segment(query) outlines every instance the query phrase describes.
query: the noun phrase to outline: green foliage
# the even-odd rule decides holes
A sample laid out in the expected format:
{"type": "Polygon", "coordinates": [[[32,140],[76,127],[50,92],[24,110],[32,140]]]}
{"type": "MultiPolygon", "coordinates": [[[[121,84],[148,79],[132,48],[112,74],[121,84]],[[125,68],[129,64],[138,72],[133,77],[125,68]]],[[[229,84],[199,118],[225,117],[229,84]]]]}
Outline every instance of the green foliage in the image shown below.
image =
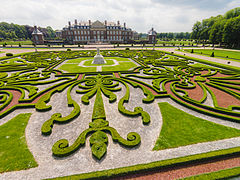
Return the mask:
{"type": "Polygon", "coordinates": [[[238,8],[235,8],[231,10],[229,10],[229,11],[225,13],[224,18],[228,19],[238,17],[240,14],[240,7],[236,7],[238,8]]]}
{"type": "Polygon", "coordinates": [[[4,38],[2,39],[8,39],[6,38],[12,39],[16,38],[20,39],[21,38],[26,39],[28,38],[28,34],[26,29],[25,26],[23,26],[11,23],[12,24],[9,24],[5,22],[1,22],[0,25],[0,37],[4,38]]]}
{"type": "Polygon", "coordinates": [[[210,57],[215,57],[214,54],[214,53],[213,51],[210,57]]]}
{"type": "Polygon", "coordinates": [[[169,148],[173,148],[181,146],[203,142],[213,141],[227,138],[236,137],[240,135],[240,130],[213,123],[199,118],[192,115],[186,113],[174,107],[167,103],[159,103],[159,107],[160,107],[163,119],[163,126],[160,135],[157,140],[155,146],[153,150],[160,150],[169,148]]]}
{"type": "Polygon", "coordinates": [[[239,32],[240,26],[240,15],[238,16],[227,20],[224,26],[223,35],[223,42],[227,43],[227,45],[231,47],[236,48],[240,47],[240,30],[239,32]]]}
{"type": "Polygon", "coordinates": [[[13,54],[11,53],[6,53],[6,56],[13,56],[13,54]]]}
{"type": "Polygon", "coordinates": [[[28,149],[25,137],[25,129],[26,127],[31,114],[27,113],[29,114],[23,114],[17,115],[17,116],[1,126],[0,127],[0,156],[1,154],[0,163],[0,172],[15,171],[17,171],[32,168],[37,166],[37,164],[33,157],[31,153],[28,149]]]}
{"type": "Polygon", "coordinates": [[[192,29],[191,37],[192,39],[209,40],[214,44],[214,43],[218,43],[222,44],[225,43],[228,47],[235,48],[239,48],[240,46],[240,41],[239,37],[240,37],[239,31],[240,25],[240,8],[236,8],[227,12],[224,16],[220,15],[219,15],[215,17],[211,17],[207,19],[202,20],[202,22],[199,22],[199,21],[195,23],[192,29]]]}

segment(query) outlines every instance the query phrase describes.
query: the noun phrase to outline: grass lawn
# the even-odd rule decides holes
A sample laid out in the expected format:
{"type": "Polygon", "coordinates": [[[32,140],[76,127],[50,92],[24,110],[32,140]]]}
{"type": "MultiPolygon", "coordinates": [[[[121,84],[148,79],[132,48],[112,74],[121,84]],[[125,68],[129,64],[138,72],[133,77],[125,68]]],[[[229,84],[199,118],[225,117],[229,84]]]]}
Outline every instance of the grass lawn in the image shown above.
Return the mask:
{"type": "Polygon", "coordinates": [[[25,137],[25,129],[27,125],[29,119],[31,115],[30,113],[25,113],[27,114],[21,114],[17,116],[1,126],[0,127],[0,172],[14,171],[32,168],[37,166],[37,164],[33,157],[31,153],[28,149],[25,137]]]}
{"type": "Polygon", "coordinates": [[[178,109],[167,103],[159,103],[159,107],[160,107],[163,119],[163,125],[161,130],[160,135],[157,140],[155,146],[153,150],[159,150],[178,147],[203,142],[213,141],[223,139],[240,136],[240,130],[228,127],[221,125],[196,117],[178,109]]]}
{"type": "MultiPolygon", "coordinates": [[[[94,60],[91,59],[87,61],[84,61],[86,62],[82,65],[87,66],[102,66],[102,64],[92,64],[92,61],[94,60]]],[[[113,65],[114,64],[113,60],[111,60],[105,59],[106,63],[106,64],[103,65],[113,65]]]]}
{"type": "Polygon", "coordinates": [[[70,73],[93,72],[96,72],[97,68],[91,66],[102,66],[102,71],[126,71],[132,68],[137,67],[137,65],[127,58],[115,57],[104,57],[107,63],[103,65],[94,65],[90,63],[92,63],[93,57],[89,57],[91,58],[81,58],[65,61],[65,64],[64,64],[57,69],[62,70],[69,72],[70,73]],[[84,61],[85,60],[89,60],[84,62],[84,66],[90,66],[88,67],[84,67],[78,66],[80,62],[84,61]],[[110,66],[108,65],[114,65],[114,63],[113,59],[117,60],[119,64],[120,65],[110,66]],[[75,64],[72,64],[73,63],[75,64]],[[107,65],[109,66],[106,66],[107,65]]]}
{"type": "MultiPolygon", "coordinates": [[[[214,52],[214,56],[217,58],[221,58],[225,59],[230,60],[240,61],[240,51],[232,51],[224,50],[220,50],[214,49],[216,50],[208,49],[193,49],[194,53],[208,56],[211,56],[212,52],[214,52]]],[[[191,49],[184,49],[185,51],[190,52],[193,50],[191,49]]]]}
{"type": "Polygon", "coordinates": [[[126,71],[132,68],[137,67],[133,62],[119,62],[119,65],[106,67],[103,66],[102,69],[102,71],[126,71]]]}
{"type": "Polygon", "coordinates": [[[19,43],[22,45],[32,45],[32,41],[28,40],[24,41],[2,41],[1,40],[0,45],[6,44],[4,43],[7,43],[7,45],[19,45],[19,43]]]}

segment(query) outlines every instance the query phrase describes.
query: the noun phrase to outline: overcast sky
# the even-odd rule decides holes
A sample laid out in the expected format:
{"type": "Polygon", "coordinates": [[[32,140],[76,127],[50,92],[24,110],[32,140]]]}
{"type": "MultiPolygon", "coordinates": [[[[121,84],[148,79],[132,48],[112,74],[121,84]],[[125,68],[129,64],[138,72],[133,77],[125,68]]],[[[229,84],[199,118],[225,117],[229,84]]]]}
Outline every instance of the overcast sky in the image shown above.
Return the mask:
{"type": "Polygon", "coordinates": [[[115,22],[120,19],[120,23],[126,22],[127,26],[139,32],[146,32],[153,26],[157,32],[190,32],[194,23],[208,17],[223,14],[227,11],[236,7],[240,7],[240,0],[0,0],[0,22],[4,21],[10,23],[10,22],[23,25],[35,25],[43,27],[50,26],[54,29],[61,29],[68,24],[68,21],[74,22],[74,18],[80,21],[87,21],[90,19],[93,21],[98,20],[102,21],[106,20],[115,22]]]}

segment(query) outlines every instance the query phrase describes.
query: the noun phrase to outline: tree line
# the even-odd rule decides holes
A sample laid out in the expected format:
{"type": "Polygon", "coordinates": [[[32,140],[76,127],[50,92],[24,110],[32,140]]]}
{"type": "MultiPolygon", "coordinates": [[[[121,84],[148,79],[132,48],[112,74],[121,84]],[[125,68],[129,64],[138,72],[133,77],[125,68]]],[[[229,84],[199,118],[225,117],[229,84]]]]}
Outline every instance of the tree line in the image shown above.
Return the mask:
{"type": "Polygon", "coordinates": [[[225,45],[228,47],[235,48],[239,48],[240,46],[240,7],[230,10],[223,15],[219,15],[215,17],[211,17],[206,19],[204,19],[200,22],[201,21],[197,21],[193,26],[191,35],[191,39],[205,40],[209,40],[211,43],[216,44],[225,45]]]}
{"type": "Polygon", "coordinates": [[[187,32],[178,32],[172,33],[174,32],[170,32],[166,33],[157,33],[157,38],[164,39],[190,39],[191,33],[187,32]]]}
{"type": "MultiPolygon", "coordinates": [[[[26,25],[21,25],[10,23],[4,22],[0,22],[0,40],[15,40],[20,39],[24,40],[27,39],[31,39],[32,37],[32,35],[33,27],[26,25]]],[[[52,39],[56,37],[55,31],[49,26],[45,27],[47,28],[37,28],[42,32],[43,32],[45,38],[48,39],[52,39]]]]}

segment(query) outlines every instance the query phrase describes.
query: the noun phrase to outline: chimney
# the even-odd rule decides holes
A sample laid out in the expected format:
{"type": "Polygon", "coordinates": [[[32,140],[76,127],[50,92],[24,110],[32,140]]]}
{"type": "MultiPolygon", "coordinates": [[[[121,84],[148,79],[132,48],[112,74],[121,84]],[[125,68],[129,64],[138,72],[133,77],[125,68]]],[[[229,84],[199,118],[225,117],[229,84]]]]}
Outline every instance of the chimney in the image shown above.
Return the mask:
{"type": "Polygon", "coordinates": [[[71,26],[71,22],[69,20],[68,25],[71,26]]]}
{"type": "Polygon", "coordinates": [[[75,25],[77,25],[77,19],[75,19],[75,25]]]}
{"type": "Polygon", "coordinates": [[[107,20],[105,20],[105,26],[107,26],[107,20]]]}
{"type": "Polygon", "coordinates": [[[117,21],[117,26],[120,26],[120,21],[117,21]]]}
{"type": "Polygon", "coordinates": [[[89,27],[91,24],[91,20],[89,20],[89,27]]]}
{"type": "Polygon", "coordinates": [[[126,28],[126,23],[124,21],[124,28],[126,28]]]}

